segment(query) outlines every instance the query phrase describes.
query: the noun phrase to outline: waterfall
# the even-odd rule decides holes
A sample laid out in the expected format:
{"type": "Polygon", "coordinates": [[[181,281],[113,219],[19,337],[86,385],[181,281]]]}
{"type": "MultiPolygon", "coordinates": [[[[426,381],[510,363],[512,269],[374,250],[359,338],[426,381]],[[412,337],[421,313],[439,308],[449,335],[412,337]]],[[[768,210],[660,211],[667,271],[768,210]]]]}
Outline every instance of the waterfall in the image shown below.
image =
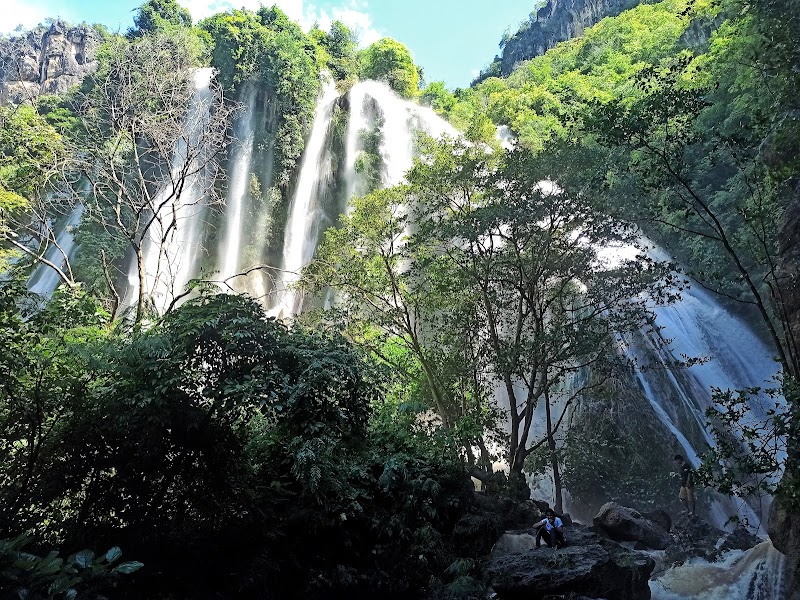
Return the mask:
{"type": "MultiPolygon", "coordinates": [[[[345,166],[344,171],[345,197],[347,201],[355,195],[361,195],[366,191],[359,186],[358,175],[356,171],[356,163],[358,155],[364,149],[361,140],[361,136],[369,126],[366,102],[368,97],[366,88],[362,82],[355,85],[349,90],[349,104],[350,108],[345,147],[345,166]]],[[[350,209],[348,204],[345,210],[350,209]]]]}
{"type": "Polygon", "coordinates": [[[318,196],[330,182],[332,171],[332,159],[329,149],[326,145],[334,108],[338,95],[335,85],[332,81],[324,84],[322,93],[316,108],[312,130],[302,160],[295,193],[290,204],[285,230],[281,274],[278,289],[280,296],[276,307],[272,311],[274,315],[285,317],[299,313],[302,306],[302,297],[291,287],[299,280],[300,271],[312,259],[318,238],[318,226],[323,214],[318,201],[318,196]]]}
{"type": "Polygon", "coordinates": [[[768,540],[747,551],[730,551],[719,562],[711,563],[701,559],[694,559],[682,565],[671,568],[658,578],[649,582],[653,600],[782,600],[787,592],[784,577],[784,555],[776,550],[768,540]]]}
{"type": "Polygon", "coordinates": [[[369,98],[375,101],[383,117],[383,124],[381,128],[382,139],[380,149],[385,169],[385,175],[382,182],[385,187],[393,186],[402,182],[406,172],[412,167],[414,155],[414,131],[420,131],[437,138],[446,133],[453,138],[460,137],[460,133],[431,109],[401,98],[385,83],[376,81],[365,81],[357,83],[351,90],[350,95],[351,112],[347,144],[347,173],[354,173],[354,167],[358,150],[358,137],[368,125],[364,112],[364,101],[369,98]]]}
{"type": "Polygon", "coordinates": [[[231,158],[230,181],[226,199],[225,220],[225,239],[219,250],[218,263],[220,267],[220,279],[224,281],[237,273],[240,266],[240,253],[242,245],[242,232],[244,203],[248,194],[255,131],[257,87],[249,83],[244,85],[243,98],[246,112],[238,117],[233,127],[233,134],[237,143],[231,158]]]}
{"type": "MultiPolygon", "coordinates": [[[[46,252],[44,258],[60,268],[71,258],[76,246],[73,234],[74,228],[78,226],[81,220],[84,210],[83,204],[78,204],[72,211],[56,238],[56,243],[51,245],[46,252]]],[[[40,263],[29,277],[27,284],[28,290],[45,298],[49,298],[62,280],[54,269],[44,263],[40,263]]]]}
{"type": "MultiPolygon", "coordinates": [[[[636,378],[655,415],[681,446],[687,459],[695,466],[699,466],[699,456],[716,444],[706,424],[705,411],[712,406],[711,387],[727,390],[777,386],[778,365],[773,358],[774,354],[746,323],[722,307],[708,292],[694,286],[682,292],[680,300],[672,304],[655,308],[657,332],[645,334],[627,346],[626,353],[637,362],[636,378]],[[676,370],[672,365],[681,362],[686,357],[702,357],[704,362],[676,370]]],[[[759,529],[764,515],[759,515],[747,503],[719,495],[707,512],[714,526],[723,528],[730,515],[738,513],[759,529]]],[[[750,400],[747,419],[765,421],[769,410],[776,408],[774,400],[763,394],[750,400]]],[[[768,501],[761,511],[768,508],[768,501]]]]}
{"type": "MultiPolygon", "coordinates": [[[[146,291],[158,312],[163,313],[170,305],[177,294],[183,292],[192,275],[196,261],[202,250],[202,229],[203,201],[206,190],[204,173],[200,170],[184,180],[182,189],[178,192],[170,185],[158,192],[154,200],[154,206],[158,208],[158,217],[148,231],[143,246],[146,291]]],[[[194,84],[195,90],[187,112],[186,129],[174,151],[173,170],[177,170],[186,163],[187,140],[195,141],[208,119],[211,106],[211,92],[210,85],[213,74],[212,68],[202,68],[195,71],[194,84]]],[[[137,301],[139,282],[135,258],[129,271],[127,295],[123,305],[132,306],[137,301]]]]}

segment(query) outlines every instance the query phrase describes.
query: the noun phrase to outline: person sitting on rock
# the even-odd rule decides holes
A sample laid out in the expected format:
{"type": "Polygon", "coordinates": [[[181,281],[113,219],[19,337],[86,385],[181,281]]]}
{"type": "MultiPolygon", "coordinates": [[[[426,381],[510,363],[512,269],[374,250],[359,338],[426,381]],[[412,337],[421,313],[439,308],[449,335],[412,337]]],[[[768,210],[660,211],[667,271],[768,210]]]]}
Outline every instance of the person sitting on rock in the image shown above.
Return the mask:
{"type": "Polygon", "coordinates": [[[561,519],[557,517],[552,509],[548,509],[545,513],[545,518],[533,526],[537,528],[535,543],[537,548],[539,548],[543,537],[549,547],[561,548],[567,544],[563,532],[563,524],[561,519]]]}
{"type": "Polygon", "coordinates": [[[693,515],[695,512],[694,486],[693,471],[691,466],[684,458],[681,454],[675,454],[674,459],[678,466],[681,484],[679,493],[679,497],[689,515],[693,515]]]}

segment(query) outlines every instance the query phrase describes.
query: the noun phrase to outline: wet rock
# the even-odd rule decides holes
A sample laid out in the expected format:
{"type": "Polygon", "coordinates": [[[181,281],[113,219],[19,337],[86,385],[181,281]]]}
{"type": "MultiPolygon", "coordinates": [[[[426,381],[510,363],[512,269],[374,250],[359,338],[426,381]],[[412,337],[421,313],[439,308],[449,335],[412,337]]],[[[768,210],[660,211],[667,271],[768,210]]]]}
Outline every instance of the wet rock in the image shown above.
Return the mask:
{"type": "Polygon", "coordinates": [[[582,595],[594,598],[602,597],[608,600],[646,600],[650,598],[648,579],[656,564],[651,557],[625,548],[614,542],[602,539],[599,535],[582,526],[575,526],[566,532],[569,545],[565,548],[556,550],[543,547],[539,549],[531,548],[532,536],[520,534],[505,539],[494,548],[487,570],[494,590],[499,599],[510,599],[543,600],[549,597],[574,598],[582,595]]]}
{"type": "Polygon", "coordinates": [[[718,544],[720,551],[735,550],[749,550],[763,541],[743,526],[739,525],[731,532],[725,534],[718,544]]]}
{"type": "Polygon", "coordinates": [[[670,536],[661,525],[644,517],[641,513],[631,508],[621,506],[613,502],[609,502],[602,506],[593,520],[594,525],[605,530],[612,539],[618,541],[628,541],[639,542],[643,547],[661,550],[666,549],[671,542],[670,536]]]}
{"type": "Polygon", "coordinates": [[[673,543],[666,549],[664,560],[666,565],[680,564],[692,558],[699,557],[712,562],[722,554],[717,542],[724,536],[724,532],[714,527],[695,515],[682,515],[674,525],[672,533],[673,543]]]}
{"type": "Polygon", "coordinates": [[[672,519],[666,511],[659,509],[641,513],[643,517],[660,525],[666,532],[670,532],[672,525],[672,519]]]}

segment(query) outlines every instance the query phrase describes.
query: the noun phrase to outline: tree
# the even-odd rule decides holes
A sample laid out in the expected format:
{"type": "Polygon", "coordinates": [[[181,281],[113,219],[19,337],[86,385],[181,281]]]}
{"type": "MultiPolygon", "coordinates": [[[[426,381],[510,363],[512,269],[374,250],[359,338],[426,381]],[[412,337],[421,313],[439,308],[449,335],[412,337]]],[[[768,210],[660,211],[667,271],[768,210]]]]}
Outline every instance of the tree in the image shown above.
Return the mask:
{"type": "Polygon", "coordinates": [[[213,16],[201,22],[200,26],[211,35],[214,43],[211,60],[212,65],[219,71],[219,78],[228,92],[234,93],[243,82],[250,80],[262,83],[267,88],[270,119],[268,129],[274,136],[274,154],[272,168],[273,180],[265,183],[278,187],[286,202],[293,174],[304,149],[305,137],[312,124],[315,105],[320,88],[320,66],[317,61],[317,49],[312,38],[308,36],[277,7],[267,8],[263,7],[255,13],[245,10],[238,10],[213,16]]]}
{"type": "Polygon", "coordinates": [[[192,18],[189,10],[181,6],[174,0],[148,0],[138,8],[134,17],[135,28],[129,29],[129,36],[136,37],[171,27],[192,27],[192,18]]]}
{"type": "Polygon", "coordinates": [[[46,219],[51,213],[41,210],[40,203],[44,201],[43,191],[49,182],[58,174],[66,159],[66,149],[61,135],[39,113],[34,106],[24,104],[17,106],[0,107],[0,240],[4,247],[0,251],[0,270],[7,268],[8,248],[11,247],[30,256],[35,260],[42,259],[51,244],[57,243],[52,220],[46,219]]]}
{"type": "Polygon", "coordinates": [[[0,282],[0,340],[5,350],[0,358],[0,424],[3,432],[0,436],[0,538],[37,530],[49,517],[53,499],[46,497],[46,489],[58,480],[64,431],[76,413],[83,414],[82,409],[89,394],[88,384],[93,374],[86,355],[75,351],[81,346],[99,341],[105,336],[104,327],[108,315],[89,297],[79,289],[67,289],[57,294],[42,308],[28,298],[21,282],[12,279],[0,282]]]}
{"type": "MultiPolygon", "coordinates": [[[[91,75],[72,102],[81,117],[81,129],[75,140],[74,162],[70,167],[77,175],[76,196],[86,204],[85,221],[123,241],[133,255],[137,293],[136,321],[140,321],[156,293],[163,295],[167,306],[171,298],[183,291],[174,289],[176,280],[181,285],[176,257],[168,252],[169,245],[187,230],[192,215],[208,205],[218,202],[216,182],[220,176],[219,159],[228,142],[228,120],[235,106],[224,101],[222,89],[215,80],[202,81],[196,66],[198,40],[189,30],[156,31],[131,41],[116,37],[105,45],[98,71],[91,75]],[[80,191],[81,185],[89,185],[89,192],[84,201],[80,191]]],[[[123,257],[102,255],[104,265],[123,257]]],[[[113,275],[105,269],[109,286],[114,293],[113,275]]]]}
{"type": "Polygon", "coordinates": [[[327,66],[336,80],[347,80],[355,75],[357,41],[355,33],[340,21],[336,20],[331,23],[330,30],[326,33],[320,32],[318,42],[327,54],[327,66]]]}
{"type": "Polygon", "coordinates": [[[419,72],[407,47],[392,38],[382,38],[361,52],[359,58],[359,78],[364,79],[370,79],[386,81],[392,89],[405,98],[413,98],[418,94],[419,78],[419,72]]]}
{"type": "MultiPolygon", "coordinates": [[[[650,300],[658,298],[664,269],[643,255],[606,266],[598,250],[610,244],[634,244],[635,232],[596,209],[583,189],[560,167],[566,148],[559,157],[533,158],[524,153],[486,155],[484,148],[445,142],[428,144],[424,155],[408,174],[408,185],[377,192],[357,201],[340,228],[331,230],[305,275],[311,289],[331,288],[340,296],[339,306],[354,338],[380,350],[377,340],[394,339],[416,357],[422,368],[429,397],[446,427],[454,427],[464,418],[479,415],[494,392],[509,415],[510,429],[504,454],[513,477],[521,476],[527,456],[544,443],[549,447],[556,486],[560,490],[556,435],[574,400],[600,384],[614,361],[616,337],[640,329],[650,315],[644,303],[634,300],[652,286],[650,300]],[[577,375],[590,367],[594,377],[582,381],[577,375]],[[536,406],[544,407],[544,421],[536,422],[536,406]]],[[[472,444],[482,445],[477,439],[461,440],[469,456],[472,444]]]]}
{"type": "Polygon", "coordinates": [[[452,108],[456,105],[457,101],[456,97],[446,88],[444,82],[440,81],[434,81],[427,85],[423,91],[421,97],[422,102],[432,107],[438,114],[448,114],[452,108]]]}

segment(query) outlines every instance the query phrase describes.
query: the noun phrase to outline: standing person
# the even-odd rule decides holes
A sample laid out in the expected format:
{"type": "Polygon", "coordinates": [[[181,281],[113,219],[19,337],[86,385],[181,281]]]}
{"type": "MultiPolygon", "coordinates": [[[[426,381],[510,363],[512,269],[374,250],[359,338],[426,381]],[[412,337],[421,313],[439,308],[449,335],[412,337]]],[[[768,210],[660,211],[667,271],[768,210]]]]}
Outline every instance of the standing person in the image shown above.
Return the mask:
{"type": "Polygon", "coordinates": [[[561,519],[557,517],[552,509],[548,509],[545,513],[545,518],[541,521],[535,524],[534,527],[538,528],[535,541],[536,547],[540,548],[541,539],[544,538],[548,546],[559,548],[566,545],[566,541],[563,532],[563,524],[561,519]]]}
{"type": "Polygon", "coordinates": [[[691,466],[681,454],[675,454],[674,459],[678,466],[678,470],[680,477],[681,484],[679,497],[689,515],[693,515],[695,512],[694,486],[693,471],[691,466]]]}

